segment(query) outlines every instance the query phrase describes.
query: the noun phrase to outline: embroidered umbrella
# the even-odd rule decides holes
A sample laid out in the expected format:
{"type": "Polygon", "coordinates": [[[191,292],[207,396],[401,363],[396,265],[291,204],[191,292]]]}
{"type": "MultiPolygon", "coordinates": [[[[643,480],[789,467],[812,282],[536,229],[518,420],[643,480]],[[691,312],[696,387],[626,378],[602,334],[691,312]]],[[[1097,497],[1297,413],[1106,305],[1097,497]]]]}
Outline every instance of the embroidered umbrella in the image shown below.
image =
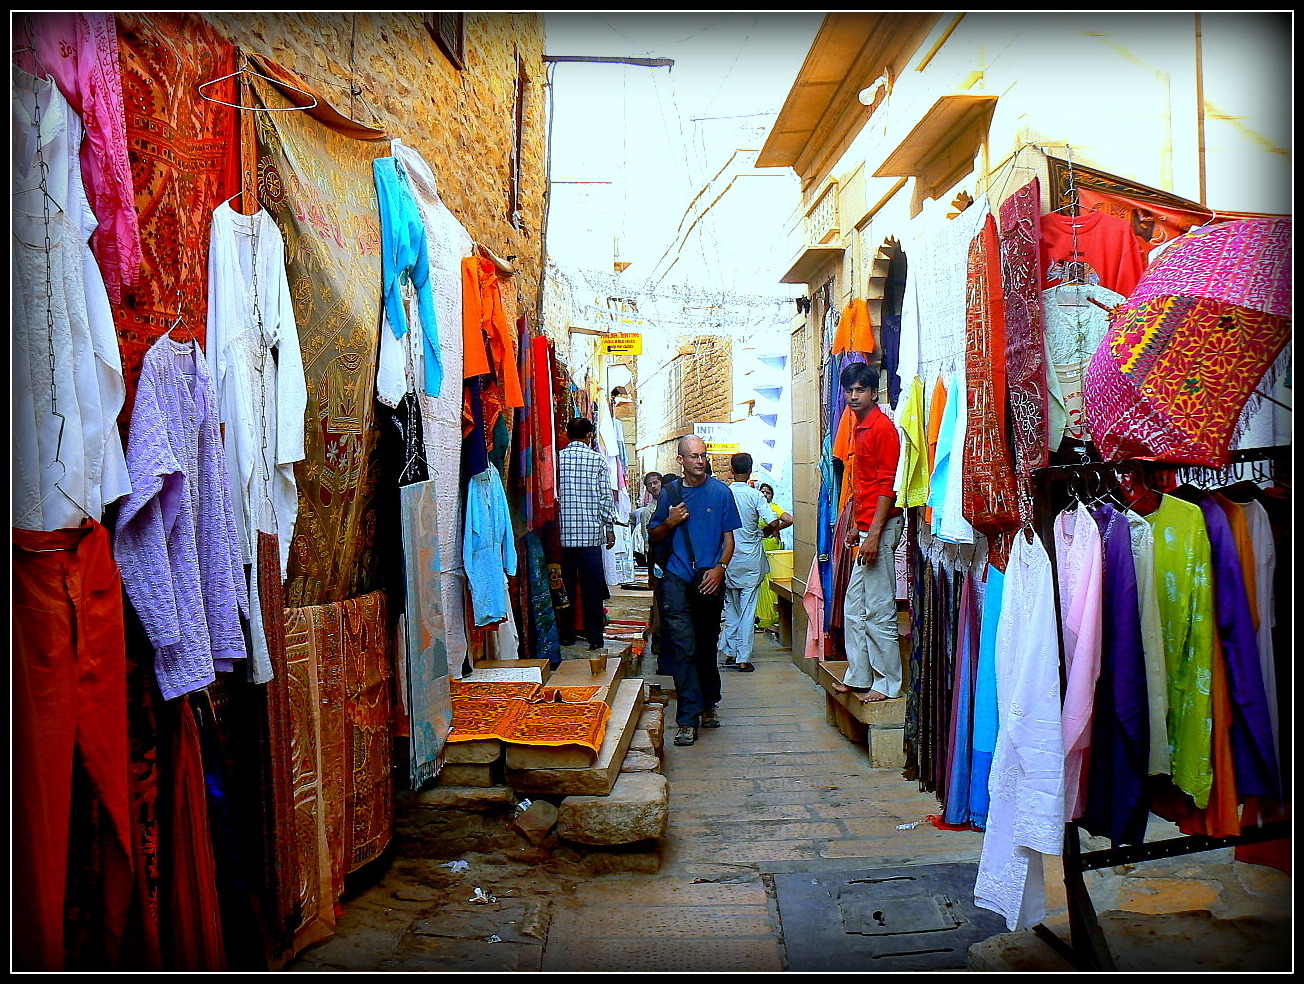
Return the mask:
{"type": "Polygon", "coordinates": [[[1182,235],[1145,271],[1132,294],[1114,311],[1107,334],[1093,356],[1085,377],[1085,406],[1092,438],[1106,461],[1136,456],[1220,467],[1229,461],[1229,448],[1249,399],[1286,347],[1291,331],[1291,219],[1281,217],[1228,221],[1182,235]]]}

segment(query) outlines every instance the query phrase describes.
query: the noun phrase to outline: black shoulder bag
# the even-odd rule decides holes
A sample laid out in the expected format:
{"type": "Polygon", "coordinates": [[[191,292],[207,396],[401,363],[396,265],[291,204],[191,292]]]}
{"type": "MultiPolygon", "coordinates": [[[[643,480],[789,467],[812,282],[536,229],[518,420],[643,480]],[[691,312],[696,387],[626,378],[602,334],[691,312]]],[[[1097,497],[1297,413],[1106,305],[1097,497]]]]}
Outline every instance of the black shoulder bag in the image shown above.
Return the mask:
{"type": "MultiPolygon", "coordinates": [[[[655,544],[650,544],[651,561],[664,572],[673,552],[673,543],[678,527],[673,527],[671,533],[655,544]]],[[[670,496],[669,501],[671,509],[683,501],[680,481],[676,480],[663,487],[662,494],[670,496]]],[[[685,533],[690,565],[696,571],[695,557],[690,536],[685,533]]]]}

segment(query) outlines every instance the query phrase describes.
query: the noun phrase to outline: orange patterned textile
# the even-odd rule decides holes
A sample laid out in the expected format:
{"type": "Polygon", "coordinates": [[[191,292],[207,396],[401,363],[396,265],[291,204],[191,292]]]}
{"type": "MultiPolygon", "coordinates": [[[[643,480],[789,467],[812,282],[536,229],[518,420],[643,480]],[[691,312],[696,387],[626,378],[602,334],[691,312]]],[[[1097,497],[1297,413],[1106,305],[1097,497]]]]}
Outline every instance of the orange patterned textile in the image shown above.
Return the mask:
{"type": "Polygon", "coordinates": [[[142,256],[137,279],[112,308],[127,394],[119,419],[124,426],[130,419],[143,357],[153,343],[183,316],[172,336],[178,340],[196,338],[203,345],[208,299],[208,250],[212,210],[239,188],[238,111],[213,100],[235,103],[236,48],[194,12],[136,12],[115,14],[126,128],[142,256]],[[200,94],[200,84],[225,78],[200,94]]]}
{"type": "Polygon", "coordinates": [[[378,591],[337,604],[285,609],[286,687],[289,695],[297,865],[300,922],[295,929],[293,948],[295,953],[335,932],[336,902],[344,890],[344,877],[379,854],[388,844],[393,830],[392,734],[392,657],[384,592],[378,591]]]}
{"type": "Polygon", "coordinates": [[[448,736],[448,742],[494,739],[502,739],[503,731],[529,706],[525,700],[517,698],[493,697],[460,697],[455,694],[451,699],[453,710],[452,732],[448,736]]]}
{"type": "Polygon", "coordinates": [[[322,605],[361,595],[381,585],[384,538],[377,535],[385,520],[376,513],[381,463],[374,406],[381,311],[381,234],[372,160],[391,151],[387,141],[355,139],[353,127],[343,134],[303,112],[287,111],[290,104],[270,83],[254,79],[254,95],[261,112],[248,113],[256,133],[259,202],[275,220],[285,241],[287,274],[300,341],[308,398],[304,459],[295,466],[299,503],[286,579],[285,598],[292,607],[322,605]]]}
{"type": "Polygon", "coordinates": [[[523,713],[513,718],[502,734],[503,740],[516,744],[541,746],[582,745],[591,749],[596,753],[601,747],[610,713],[610,707],[603,701],[589,701],[581,703],[561,703],[527,704],[523,713]]]}
{"type": "Polygon", "coordinates": [[[524,699],[528,701],[536,698],[541,686],[535,683],[514,681],[461,681],[455,680],[451,682],[452,697],[472,698],[524,699]]]}
{"type": "Polygon", "coordinates": [[[592,700],[603,688],[597,686],[562,686],[543,688],[540,695],[541,699],[533,703],[550,703],[554,702],[571,703],[579,703],[592,700]]]}

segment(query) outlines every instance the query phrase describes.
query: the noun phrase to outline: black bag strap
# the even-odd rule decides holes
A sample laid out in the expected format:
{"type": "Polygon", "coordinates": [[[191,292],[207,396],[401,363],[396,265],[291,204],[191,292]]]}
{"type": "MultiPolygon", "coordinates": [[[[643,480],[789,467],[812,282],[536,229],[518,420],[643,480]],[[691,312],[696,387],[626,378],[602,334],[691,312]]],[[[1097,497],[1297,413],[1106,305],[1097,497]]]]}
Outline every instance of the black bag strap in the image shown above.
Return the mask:
{"type": "MultiPolygon", "coordinates": [[[[672,507],[683,502],[681,480],[675,480],[665,487],[665,491],[671,493],[670,505],[672,507]]],[[[691,569],[695,572],[697,568],[691,537],[686,530],[685,539],[691,569]]],[[[677,525],[673,530],[670,537],[671,541],[678,529],[677,525]]],[[[669,550],[673,551],[673,544],[670,544],[669,550]]]]}

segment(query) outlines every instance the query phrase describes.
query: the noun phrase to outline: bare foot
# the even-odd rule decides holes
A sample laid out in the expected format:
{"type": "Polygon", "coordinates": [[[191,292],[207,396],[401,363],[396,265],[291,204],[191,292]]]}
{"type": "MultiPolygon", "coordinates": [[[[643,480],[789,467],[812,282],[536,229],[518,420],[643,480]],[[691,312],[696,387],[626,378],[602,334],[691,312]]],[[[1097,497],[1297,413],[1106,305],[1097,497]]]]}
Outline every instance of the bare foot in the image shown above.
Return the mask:
{"type": "Polygon", "coordinates": [[[836,692],[842,694],[852,693],[851,688],[836,680],[832,682],[832,689],[836,692]]]}
{"type": "Polygon", "coordinates": [[[860,700],[864,703],[878,702],[889,699],[886,695],[872,689],[860,695],[860,700]]]}

